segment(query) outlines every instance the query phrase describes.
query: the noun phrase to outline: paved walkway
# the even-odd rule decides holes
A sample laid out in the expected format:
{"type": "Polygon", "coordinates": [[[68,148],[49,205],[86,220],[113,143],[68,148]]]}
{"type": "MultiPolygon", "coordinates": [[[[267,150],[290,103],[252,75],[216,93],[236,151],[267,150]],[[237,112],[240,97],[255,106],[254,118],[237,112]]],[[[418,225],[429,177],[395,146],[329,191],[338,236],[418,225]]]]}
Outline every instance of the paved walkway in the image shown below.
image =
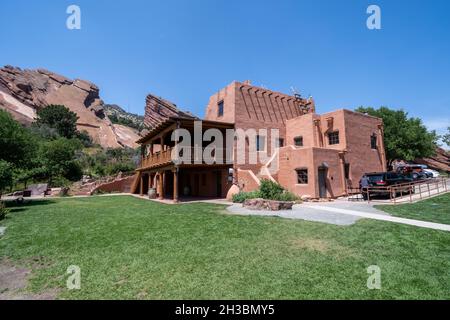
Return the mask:
{"type": "Polygon", "coordinates": [[[272,216],[277,216],[282,218],[299,219],[310,221],[320,222],[338,225],[350,225],[361,219],[365,218],[409,225],[437,230],[450,231],[450,225],[436,223],[417,220],[397,217],[392,216],[385,212],[377,209],[373,207],[374,204],[364,203],[356,203],[343,200],[339,200],[332,202],[321,202],[317,203],[307,202],[302,204],[294,205],[292,210],[274,211],[259,210],[257,211],[244,208],[239,204],[234,204],[226,209],[234,214],[249,215],[272,216]]]}
{"type": "Polygon", "coordinates": [[[293,219],[298,219],[316,222],[320,222],[325,223],[345,226],[353,224],[361,218],[356,216],[344,215],[339,213],[325,212],[321,212],[316,210],[312,208],[299,208],[298,205],[294,206],[293,210],[282,210],[278,211],[260,210],[250,210],[246,208],[243,208],[241,204],[234,204],[226,209],[232,214],[241,215],[275,216],[282,218],[293,219]]]}
{"type": "Polygon", "coordinates": [[[384,214],[352,210],[329,206],[319,205],[303,205],[304,207],[308,207],[314,210],[321,212],[325,211],[326,212],[339,213],[345,215],[354,216],[362,218],[366,218],[383,221],[398,223],[437,230],[450,231],[450,225],[436,223],[417,220],[397,217],[392,216],[384,214]]]}

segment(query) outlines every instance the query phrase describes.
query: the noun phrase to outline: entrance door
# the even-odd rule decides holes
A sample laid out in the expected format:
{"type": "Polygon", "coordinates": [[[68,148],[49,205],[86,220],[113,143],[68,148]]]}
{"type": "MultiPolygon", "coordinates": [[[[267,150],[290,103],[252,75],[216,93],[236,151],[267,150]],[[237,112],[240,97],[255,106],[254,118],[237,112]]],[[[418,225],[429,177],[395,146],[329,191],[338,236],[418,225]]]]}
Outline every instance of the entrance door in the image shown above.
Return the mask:
{"type": "Polygon", "coordinates": [[[222,197],[222,172],[220,171],[216,171],[216,192],[216,196],[220,198],[222,197]]]}
{"type": "Polygon", "coordinates": [[[319,197],[322,198],[326,198],[327,196],[326,184],[327,170],[326,168],[319,167],[318,172],[319,191],[319,197]]]}

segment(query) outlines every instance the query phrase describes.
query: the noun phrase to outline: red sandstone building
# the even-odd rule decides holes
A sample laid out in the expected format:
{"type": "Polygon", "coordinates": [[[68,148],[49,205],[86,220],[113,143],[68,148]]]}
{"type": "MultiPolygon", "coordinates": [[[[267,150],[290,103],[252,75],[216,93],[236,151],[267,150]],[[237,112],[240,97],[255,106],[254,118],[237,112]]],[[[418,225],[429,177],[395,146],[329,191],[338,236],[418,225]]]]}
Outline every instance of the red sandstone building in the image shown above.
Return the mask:
{"type": "MultiPolygon", "coordinates": [[[[201,161],[179,164],[173,160],[173,151],[177,144],[172,139],[172,133],[177,129],[184,129],[193,135],[195,124],[200,120],[191,114],[180,111],[173,103],[149,94],[146,102],[145,123],[151,129],[139,142],[142,147],[142,163],[138,171],[138,178],[133,187],[135,193],[146,194],[150,190],[156,191],[157,197],[178,201],[179,197],[211,197],[222,198],[229,197],[240,190],[249,191],[256,189],[262,179],[269,179],[277,182],[287,189],[300,196],[305,195],[315,198],[339,197],[346,194],[348,189],[358,187],[361,176],[366,172],[385,171],[386,165],[383,137],[383,125],[381,119],[347,110],[339,110],[321,115],[315,114],[315,105],[312,98],[305,99],[297,95],[291,96],[252,85],[248,82],[233,82],[210,98],[202,125],[202,134],[209,129],[216,129],[224,134],[223,154],[232,159],[227,163],[208,163],[201,161]],[[262,135],[260,130],[255,136],[247,135],[244,142],[239,142],[227,135],[227,130],[240,130],[246,131],[250,129],[267,130],[262,135]],[[237,161],[239,155],[245,155],[245,161],[237,161]],[[257,163],[250,161],[251,156],[257,156],[257,163]],[[276,130],[277,136],[272,136],[272,129],[276,130]],[[253,142],[257,147],[250,147],[253,142]]],[[[210,142],[199,142],[191,153],[194,157],[195,150],[206,148],[210,142]]]]}

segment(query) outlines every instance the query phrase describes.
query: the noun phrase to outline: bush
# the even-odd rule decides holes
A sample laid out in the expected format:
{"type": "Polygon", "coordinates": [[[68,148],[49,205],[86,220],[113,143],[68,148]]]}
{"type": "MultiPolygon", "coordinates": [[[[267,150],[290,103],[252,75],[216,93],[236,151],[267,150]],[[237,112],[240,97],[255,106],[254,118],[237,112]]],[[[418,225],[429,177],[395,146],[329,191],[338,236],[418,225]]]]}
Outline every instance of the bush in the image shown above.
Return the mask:
{"type": "Polygon", "coordinates": [[[298,196],[286,190],[280,185],[274,182],[269,180],[263,179],[260,186],[258,190],[250,192],[240,192],[234,195],[232,199],[233,203],[241,203],[245,202],[245,200],[249,199],[262,198],[266,200],[287,201],[296,201],[300,199],[298,196]]]}
{"type": "Polygon", "coordinates": [[[253,191],[251,192],[240,192],[234,195],[233,194],[232,201],[235,203],[242,203],[246,201],[244,200],[251,199],[259,198],[261,197],[259,191],[253,191]]]}
{"type": "Polygon", "coordinates": [[[80,132],[79,131],[76,133],[76,137],[82,144],[85,148],[93,147],[94,145],[93,139],[91,137],[87,131],[84,130],[80,132]]]}
{"type": "Polygon", "coordinates": [[[279,195],[278,196],[275,200],[282,201],[295,201],[293,202],[300,200],[300,197],[288,191],[285,191],[279,195]]]}
{"type": "Polygon", "coordinates": [[[59,176],[52,178],[51,182],[49,186],[49,187],[56,188],[65,188],[70,186],[71,184],[71,182],[69,180],[62,176],[59,176]]]}
{"type": "Polygon", "coordinates": [[[129,163],[113,163],[115,164],[108,165],[106,171],[108,175],[115,175],[121,172],[126,173],[126,172],[130,172],[135,170],[135,166],[133,164],[129,163]]]}
{"type": "Polygon", "coordinates": [[[3,202],[0,202],[0,220],[1,220],[5,219],[8,214],[9,214],[10,210],[7,208],[6,207],[3,202]]]}
{"type": "Polygon", "coordinates": [[[277,200],[281,195],[284,191],[284,188],[280,185],[279,184],[272,181],[271,180],[263,179],[261,182],[260,189],[259,187],[261,197],[264,199],[271,200],[277,200]]]}

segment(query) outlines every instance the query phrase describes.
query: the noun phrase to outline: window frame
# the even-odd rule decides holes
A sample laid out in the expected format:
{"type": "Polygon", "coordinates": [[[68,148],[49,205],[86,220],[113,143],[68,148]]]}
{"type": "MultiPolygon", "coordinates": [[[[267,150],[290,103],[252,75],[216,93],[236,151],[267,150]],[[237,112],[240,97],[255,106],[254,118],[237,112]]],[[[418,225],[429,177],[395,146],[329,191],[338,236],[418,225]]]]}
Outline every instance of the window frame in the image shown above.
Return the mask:
{"type": "Polygon", "coordinates": [[[330,132],[327,134],[328,140],[328,144],[331,145],[336,145],[340,144],[340,139],[339,130],[334,131],[330,132]]]}
{"type": "Polygon", "coordinates": [[[295,184],[300,185],[308,185],[309,183],[309,175],[308,168],[297,168],[296,170],[295,168],[297,183],[295,184]],[[300,181],[300,175],[304,176],[303,177],[303,181],[300,181]]]}
{"type": "Polygon", "coordinates": [[[220,100],[217,104],[217,116],[219,117],[223,117],[224,115],[224,100],[220,100]]]}
{"type": "Polygon", "coordinates": [[[262,135],[256,135],[256,151],[259,152],[264,152],[266,149],[266,136],[262,135]],[[261,145],[261,140],[259,139],[262,139],[262,146],[261,145]],[[262,149],[260,148],[262,147],[262,149]]]}
{"type": "Polygon", "coordinates": [[[376,134],[374,132],[370,137],[370,145],[372,150],[377,150],[378,148],[378,138],[376,134]]]}
{"type": "Polygon", "coordinates": [[[294,142],[294,146],[299,147],[303,147],[304,145],[303,136],[297,136],[293,138],[294,142]],[[297,144],[297,141],[300,141],[300,144],[297,144]]]}

